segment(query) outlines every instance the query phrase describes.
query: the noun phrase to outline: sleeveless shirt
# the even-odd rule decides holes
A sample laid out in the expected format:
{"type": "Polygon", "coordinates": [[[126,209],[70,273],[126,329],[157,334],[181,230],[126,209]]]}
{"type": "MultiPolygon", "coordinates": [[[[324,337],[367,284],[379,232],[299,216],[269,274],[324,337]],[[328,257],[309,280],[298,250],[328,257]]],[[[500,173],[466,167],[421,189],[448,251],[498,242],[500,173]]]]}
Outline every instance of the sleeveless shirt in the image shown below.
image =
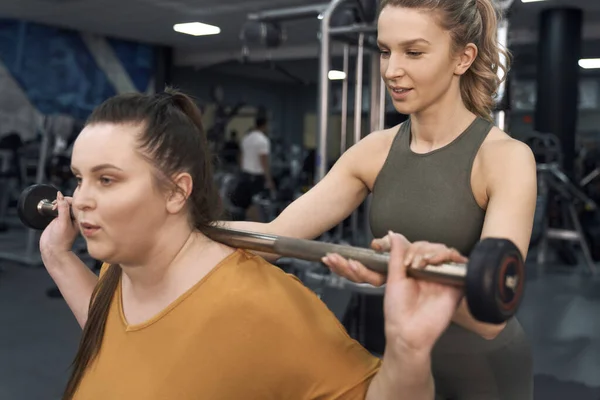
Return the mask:
{"type": "Polygon", "coordinates": [[[475,157],[483,141],[494,125],[478,116],[470,126],[448,145],[424,154],[417,154],[410,149],[411,137],[410,119],[402,124],[393,142],[386,160],[374,184],[369,218],[372,233],[375,238],[384,237],[390,230],[403,235],[411,242],[418,241],[426,241],[443,244],[457,249],[461,254],[468,256],[475,244],[479,241],[483,226],[485,212],[476,202],[471,185],[471,171],[475,157]]]}
{"type": "MultiPolygon", "coordinates": [[[[410,119],[402,124],[393,142],[386,160],[374,184],[369,218],[372,232],[375,238],[384,237],[389,230],[405,235],[409,241],[427,241],[441,243],[454,248],[467,257],[480,239],[486,212],[476,203],[471,186],[471,175],[474,159],[484,140],[493,127],[492,123],[478,116],[466,130],[448,145],[425,154],[416,154],[410,149],[411,137],[410,119]]],[[[531,399],[532,386],[530,358],[523,331],[516,318],[511,318],[502,332],[494,340],[488,340],[452,322],[440,337],[432,351],[432,371],[436,384],[436,399],[467,398],[480,399],[531,399]]]]}

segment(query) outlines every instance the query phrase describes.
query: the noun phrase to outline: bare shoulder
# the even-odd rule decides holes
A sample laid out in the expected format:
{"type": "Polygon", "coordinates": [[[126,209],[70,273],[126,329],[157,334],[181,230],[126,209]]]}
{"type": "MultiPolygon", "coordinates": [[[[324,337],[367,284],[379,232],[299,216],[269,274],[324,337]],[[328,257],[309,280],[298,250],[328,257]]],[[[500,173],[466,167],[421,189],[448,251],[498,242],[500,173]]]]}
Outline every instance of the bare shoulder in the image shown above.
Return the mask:
{"type": "Polygon", "coordinates": [[[507,166],[523,168],[535,168],[535,159],[530,147],[521,141],[513,138],[495,126],[482,144],[480,151],[481,160],[485,167],[494,168],[499,168],[503,169],[507,166]]]}
{"type": "Polygon", "coordinates": [[[353,169],[355,176],[359,177],[368,188],[372,190],[373,185],[387,158],[394,140],[398,132],[400,125],[390,128],[372,132],[366,136],[348,150],[344,155],[347,160],[349,168],[353,169]]]}
{"type": "Polygon", "coordinates": [[[358,158],[367,162],[382,155],[386,158],[396,135],[398,131],[399,125],[394,127],[383,130],[375,131],[370,133],[348,149],[344,155],[351,157],[354,162],[358,158]]]}
{"type": "Polygon", "coordinates": [[[368,148],[376,151],[379,150],[389,150],[393,141],[395,137],[398,132],[400,125],[390,128],[372,132],[363,138],[356,146],[362,148],[368,148]]]}
{"type": "Polygon", "coordinates": [[[481,147],[477,158],[485,181],[486,192],[490,195],[498,190],[510,190],[515,187],[528,188],[527,190],[534,191],[537,185],[537,177],[536,162],[532,151],[529,146],[522,142],[513,138],[495,126],[485,140],[481,147]]]}

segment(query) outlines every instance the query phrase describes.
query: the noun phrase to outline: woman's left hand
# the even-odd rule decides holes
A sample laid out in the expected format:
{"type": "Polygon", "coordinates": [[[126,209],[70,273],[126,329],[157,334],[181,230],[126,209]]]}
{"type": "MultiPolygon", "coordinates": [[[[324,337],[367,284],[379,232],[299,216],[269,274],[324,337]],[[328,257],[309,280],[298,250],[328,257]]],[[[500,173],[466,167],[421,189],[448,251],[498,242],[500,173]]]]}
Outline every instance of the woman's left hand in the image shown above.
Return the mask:
{"type": "Polygon", "coordinates": [[[386,341],[401,353],[407,351],[427,352],[431,351],[437,340],[447,327],[450,322],[463,295],[461,288],[409,277],[407,273],[410,268],[422,268],[429,264],[434,265],[446,262],[466,263],[467,259],[456,251],[441,244],[425,242],[417,242],[407,245],[406,239],[400,235],[390,234],[391,247],[388,277],[385,291],[384,306],[386,341]]]}
{"type": "MultiPolygon", "coordinates": [[[[376,286],[382,286],[386,281],[386,276],[382,274],[369,269],[359,262],[354,260],[348,260],[338,254],[330,254],[322,258],[322,262],[336,274],[356,283],[367,283],[376,286]]],[[[390,249],[390,233],[384,237],[372,240],[371,249],[382,252],[388,252],[390,249]]],[[[403,235],[398,235],[404,244],[411,244],[403,235]]]]}

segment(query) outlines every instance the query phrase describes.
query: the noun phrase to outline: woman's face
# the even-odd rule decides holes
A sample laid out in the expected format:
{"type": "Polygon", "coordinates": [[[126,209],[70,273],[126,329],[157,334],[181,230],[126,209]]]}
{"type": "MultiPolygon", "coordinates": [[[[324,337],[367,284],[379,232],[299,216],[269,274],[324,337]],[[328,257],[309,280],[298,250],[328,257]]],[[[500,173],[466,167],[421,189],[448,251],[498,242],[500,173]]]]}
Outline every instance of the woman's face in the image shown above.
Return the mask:
{"type": "MultiPolygon", "coordinates": [[[[381,51],[381,74],[386,84],[396,110],[403,114],[413,114],[426,109],[449,92],[452,86],[459,62],[459,58],[453,58],[451,50],[452,41],[449,33],[441,28],[436,17],[438,14],[428,11],[417,9],[388,6],[383,9],[378,20],[378,44],[381,51]]],[[[456,90],[459,90],[458,81],[456,81],[456,90]]]]}
{"type": "Polygon", "coordinates": [[[76,140],[73,148],[71,168],[78,181],[78,186],[73,196],[73,210],[79,223],[81,231],[86,240],[89,254],[96,259],[108,262],[133,263],[143,255],[148,255],[168,216],[166,196],[157,189],[153,179],[153,167],[137,152],[135,140],[143,127],[135,125],[100,123],[85,127],[76,140]]]}

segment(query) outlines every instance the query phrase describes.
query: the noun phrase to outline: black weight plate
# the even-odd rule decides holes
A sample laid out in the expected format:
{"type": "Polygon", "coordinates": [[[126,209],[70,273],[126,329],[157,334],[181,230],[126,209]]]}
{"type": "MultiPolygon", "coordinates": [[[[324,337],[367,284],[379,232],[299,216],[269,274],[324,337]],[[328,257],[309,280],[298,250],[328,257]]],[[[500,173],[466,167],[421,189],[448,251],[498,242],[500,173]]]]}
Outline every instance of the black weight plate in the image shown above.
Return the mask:
{"type": "Polygon", "coordinates": [[[470,256],[465,281],[465,287],[468,306],[471,313],[477,320],[488,323],[499,324],[509,319],[515,314],[522,299],[525,282],[525,269],[521,253],[512,241],[505,239],[487,238],[479,242],[470,256]]]}
{"type": "Polygon", "coordinates": [[[40,201],[45,200],[54,201],[57,195],[58,189],[50,185],[38,184],[40,185],[33,185],[25,189],[21,194],[19,198],[17,207],[18,215],[23,224],[32,229],[41,230],[45,229],[47,226],[54,218],[53,216],[44,216],[39,213],[37,207],[40,201]]]}

